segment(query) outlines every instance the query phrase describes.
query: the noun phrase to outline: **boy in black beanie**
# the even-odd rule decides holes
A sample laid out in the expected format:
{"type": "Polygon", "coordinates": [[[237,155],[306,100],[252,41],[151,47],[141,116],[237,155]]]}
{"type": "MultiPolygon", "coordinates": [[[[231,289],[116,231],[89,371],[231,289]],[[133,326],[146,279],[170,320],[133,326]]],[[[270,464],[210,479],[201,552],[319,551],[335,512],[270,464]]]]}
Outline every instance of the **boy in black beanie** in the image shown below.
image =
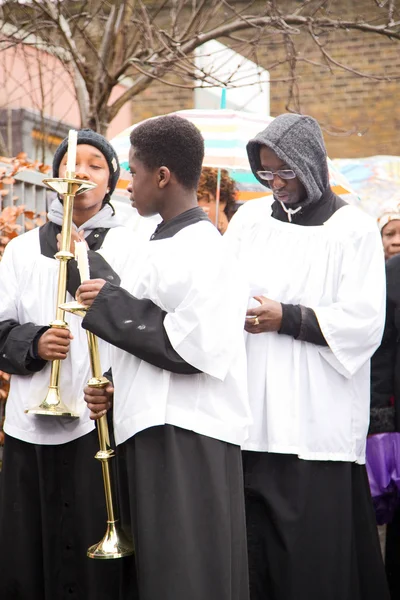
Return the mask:
{"type": "MultiPolygon", "coordinates": [[[[47,223],[12,240],[6,248],[0,267],[0,369],[12,375],[6,412],[4,456],[0,505],[0,562],[2,570],[0,581],[0,597],[28,600],[54,600],[66,597],[82,600],[118,600],[120,561],[93,561],[86,557],[87,547],[103,538],[106,524],[106,509],[101,470],[94,456],[98,448],[97,434],[82,397],[83,389],[90,375],[86,336],[78,319],[65,315],[70,329],[49,328],[48,324],[55,318],[59,262],[54,260],[63,218],[63,201],[56,197],[50,208],[47,223]],[[77,419],[28,415],[24,411],[40,404],[46,396],[52,360],[60,359],[60,394],[65,405],[80,415],[77,419]]],[[[74,202],[72,242],[85,238],[88,248],[91,276],[101,276],[118,285],[120,279],[104,257],[114,265],[125,229],[119,225],[109,200],[119,178],[119,164],[114,150],[104,137],[89,129],[78,131],[76,166],[76,177],[96,182],[96,187],[76,197],[74,202]],[[103,256],[97,252],[101,247],[103,256]]],[[[55,177],[65,176],[68,144],[65,138],[55,153],[52,172],[55,177]]],[[[69,260],[68,301],[73,300],[79,281],[75,260],[69,260]]],[[[100,342],[103,365],[107,369],[107,344],[100,342]]]]}

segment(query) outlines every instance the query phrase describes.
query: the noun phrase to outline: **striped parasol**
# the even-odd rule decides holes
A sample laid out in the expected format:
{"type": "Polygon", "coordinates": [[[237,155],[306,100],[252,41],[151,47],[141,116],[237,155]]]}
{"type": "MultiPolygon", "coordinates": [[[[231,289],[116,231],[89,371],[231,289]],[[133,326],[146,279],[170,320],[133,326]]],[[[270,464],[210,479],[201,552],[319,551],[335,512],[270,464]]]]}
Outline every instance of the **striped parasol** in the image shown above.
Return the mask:
{"type": "MultiPolygon", "coordinates": [[[[205,156],[203,166],[218,168],[227,170],[231,178],[235,180],[238,190],[238,201],[244,201],[264,196],[270,193],[269,189],[261,185],[250,170],[246,149],[247,142],[270,124],[274,117],[260,115],[227,109],[210,110],[195,109],[178,111],[170,114],[175,114],[187,119],[197,126],[204,138],[205,144],[205,156]]],[[[130,178],[128,172],[128,157],[130,145],[129,134],[138,124],[136,124],[126,129],[111,140],[121,163],[122,173],[118,188],[125,188],[130,178]]],[[[346,179],[334,165],[332,161],[328,160],[331,186],[334,192],[340,195],[347,194],[356,195],[352,190],[346,179]]]]}

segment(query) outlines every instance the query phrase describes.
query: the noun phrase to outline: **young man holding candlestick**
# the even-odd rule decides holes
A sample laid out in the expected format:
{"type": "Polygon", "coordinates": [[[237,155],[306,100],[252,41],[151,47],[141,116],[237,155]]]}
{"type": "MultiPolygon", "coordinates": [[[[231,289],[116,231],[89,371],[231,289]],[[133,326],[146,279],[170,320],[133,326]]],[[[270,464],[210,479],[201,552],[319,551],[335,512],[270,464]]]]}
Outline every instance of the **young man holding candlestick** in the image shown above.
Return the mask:
{"type": "MultiPolygon", "coordinates": [[[[4,454],[0,506],[0,598],[24,600],[58,600],[64,598],[80,600],[119,600],[121,561],[93,561],[86,557],[86,548],[102,539],[106,526],[106,511],[101,469],[94,456],[98,448],[97,434],[83,400],[83,389],[91,374],[86,337],[78,319],[66,314],[70,329],[48,328],[55,316],[59,263],[54,259],[63,220],[63,199],[57,197],[51,205],[46,225],[11,240],[0,264],[0,369],[11,374],[11,387],[6,409],[4,454]],[[52,360],[60,359],[60,393],[63,403],[80,415],[77,419],[25,414],[25,410],[39,405],[46,397],[52,360]]],[[[96,183],[95,188],[75,197],[73,213],[72,253],[75,240],[84,240],[87,245],[91,276],[99,276],[118,284],[120,279],[111,266],[129,233],[120,226],[109,201],[119,176],[119,164],[114,150],[104,137],[90,130],[79,130],[76,143],[69,146],[66,138],[56,150],[53,165],[53,177],[63,177],[76,171],[76,177],[96,183]]],[[[68,262],[67,300],[73,300],[80,280],[75,259],[68,262]]],[[[109,367],[107,344],[101,344],[104,368],[109,367]]]]}
{"type": "MultiPolygon", "coordinates": [[[[126,500],[135,544],[140,600],[248,600],[247,561],[240,445],[246,437],[250,418],[247,395],[244,343],[242,331],[247,303],[247,291],[236,265],[225,251],[221,236],[198,205],[196,192],[204,153],[204,143],[200,133],[190,122],[176,115],[147,120],[132,131],[130,157],[132,203],[143,217],[160,213],[163,220],[138,256],[126,256],[126,265],[121,272],[121,288],[100,278],[85,283],[78,288],[77,298],[90,307],[82,326],[114,345],[111,358],[114,384],[114,429],[117,442],[126,456],[127,476],[126,500]]],[[[110,402],[111,385],[107,391],[85,388],[86,398],[94,418],[104,413],[110,402]]]]}

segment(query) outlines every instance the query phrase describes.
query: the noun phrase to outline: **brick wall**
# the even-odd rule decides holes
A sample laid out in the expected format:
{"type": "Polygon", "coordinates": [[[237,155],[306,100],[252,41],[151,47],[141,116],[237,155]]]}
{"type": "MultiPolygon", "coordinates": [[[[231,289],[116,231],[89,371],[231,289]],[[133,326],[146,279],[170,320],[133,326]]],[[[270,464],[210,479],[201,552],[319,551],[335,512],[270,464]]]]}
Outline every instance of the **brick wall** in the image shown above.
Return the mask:
{"type": "MultiPolygon", "coordinates": [[[[333,67],[332,73],[325,65],[317,46],[305,35],[296,36],[297,50],[310,61],[321,63],[321,67],[302,62],[298,63],[297,71],[299,100],[301,112],[316,117],[323,127],[329,155],[333,157],[358,157],[379,154],[391,154],[400,155],[400,80],[382,81],[361,78],[352,73],[333,67]]],[[[335,60],[356,70],[386,76],[393,73],[400,77],[400,42],[373,35],[353,32],[337,31],[331,35],[329,50],[335,60]]],[[[193,107],[193,94],[191,90],[170,87],[156,81],[133,102],[133,122],[155,115],[193,107]]],[[[271,71],[271,114],[275,116],[286,110],[288,83],[273,81],[289,77],[287,67],[279,67],[271,71]]],[[[282,40],[276,35],[273,41],[265,41],[258,49],[259,63],[266,68],[283,56],[282,40]]],[[[342,15],[361,14],[368,8],[373,10],[373,3],[369,0],[335,0],[335,10],[340,6],[342,15]]],[[[290,6],[299,3],[287,1],[290,6]]]]}
{"type": "MultiPolygon", "coordinates": [[[[297,68],[299,105],[302,113],[309,114],[318,119],[324,129],[328,151],[331,157],[357,157],[378,154],[400,154],[400,113],[399,102],[400,80],[380,81],[358,77],[354,74],[334,66],[332,72],[326,67],[315,67],[305,63],[300,63],[297,68]]],[[[336,32],[333,41],[329,46],[329,51],[336,61],[349,66],[358,71],[384,76],[395,73],[400,77],[400,44],[377,36],[340,32],[336,32]]],[[[285,111],[287,96],[287,83],[271,82],[271,114],[276,115],[285,111]]],[[[308,39],[303,39],[299,45],[303,55],[309,60],[323,63],[317,47],[308,39]]],[[[287,69],[279,68],[271,74],[271,78],[279,79],[289,75],[287,69]]],[[[260,62],[266,61],[266,48],[260,62]]],[[[283,50],[277,49],[275,54],[279,54],[283,50]]]]}
{"type": "Polygon", "coordinates": [[[143,119],[158,115],[167,114],[174,111],[193,108],[193,91],[189,89],[169,86],[158,81],[154,81],[151,86],[139,95],[135,97],[131,103],[132,109],[133,122],[137,122],[143,119]]]}

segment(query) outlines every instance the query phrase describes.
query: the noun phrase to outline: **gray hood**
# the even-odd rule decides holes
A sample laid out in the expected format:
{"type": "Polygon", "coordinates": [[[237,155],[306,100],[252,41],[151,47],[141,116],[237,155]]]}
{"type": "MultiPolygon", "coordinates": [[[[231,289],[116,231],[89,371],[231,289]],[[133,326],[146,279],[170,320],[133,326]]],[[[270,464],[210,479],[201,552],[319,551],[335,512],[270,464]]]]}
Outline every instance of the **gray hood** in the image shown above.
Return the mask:
{"type": "MultiPolygon", "coordinates": [[[[112,206],[109,204],[104,204],[102,208],[91,218],[79,227],[72,223],[72,228],[79,232],[84,230],[86,238],[89,235],[93,229],[100,228],[113,228],[121,225],[120,219],[114,214],[112,206]]],[[[62,226],[63,223],[64,211],[63,205],[57,196],[53,201],[51,205],[47,216],[49,220],[58,225],[62,226]]]]}
{"type": "Polygon", "coordinates": [[[258,178],[256,171],[261,169],[259,154],[260,146],[264,145],[268,147],[295,172],[297,177],[305,187],[307,194],[306,200],[299,204],[303,207],[319,200],[329,186],[329,179],[326,150],[321,130],[316,120],[309,116],[287,113],[277,117],[261,132],[247,144],[247,150],[250,166],[256,178],[266,187],[270,187],[267,182],[258,178]]]}

